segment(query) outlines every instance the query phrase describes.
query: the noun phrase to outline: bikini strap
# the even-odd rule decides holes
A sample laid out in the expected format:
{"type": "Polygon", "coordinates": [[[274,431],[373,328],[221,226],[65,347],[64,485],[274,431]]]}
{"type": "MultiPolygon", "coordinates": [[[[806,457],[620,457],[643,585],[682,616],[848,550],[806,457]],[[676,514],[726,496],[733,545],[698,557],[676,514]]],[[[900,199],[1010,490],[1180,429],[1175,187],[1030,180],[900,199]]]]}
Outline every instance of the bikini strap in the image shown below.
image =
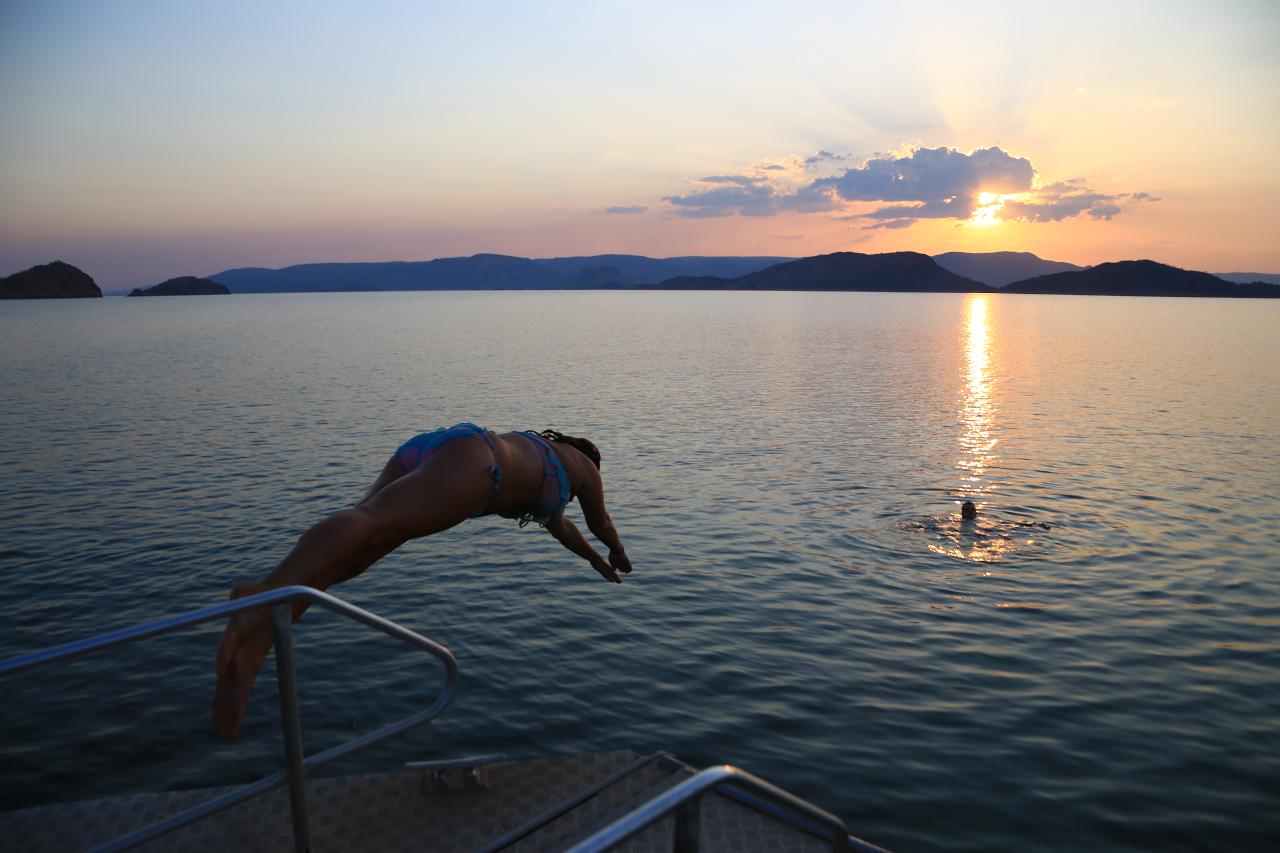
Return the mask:
{"type": "Polygon", "coordinates": [[[496,449],[491,438],[488,430],[473,423],[469,422],[460,422],[453,428],[464,427],[478,434],[492,450],[496,449]]]}

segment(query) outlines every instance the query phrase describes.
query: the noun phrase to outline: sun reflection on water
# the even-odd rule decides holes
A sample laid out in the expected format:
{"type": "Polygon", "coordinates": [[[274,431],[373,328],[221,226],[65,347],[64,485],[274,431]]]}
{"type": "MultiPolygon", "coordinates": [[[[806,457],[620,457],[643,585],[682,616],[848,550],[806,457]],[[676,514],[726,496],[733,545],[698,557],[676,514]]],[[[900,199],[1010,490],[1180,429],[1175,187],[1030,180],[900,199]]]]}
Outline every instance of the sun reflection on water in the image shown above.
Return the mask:
{"type": "Polygon", "coordinates": [[[996,413],[993,401],[993,380],[989,370],[992,354],[992,346],[987,317],[987,297],[975,294],[967,303],[963,342],[965,354],[965,381],[959,416],[964,429],[960,439],[961,453],[958,466],[962,473],[961,494],[971,499],[979,498],[987,488],[982,476],[994,460],[997,441],[992,432],[996,413]]]}
{"type": "MultiPolygon", "coordinates": [[[[972,295],[965,305],[965,317],[961,338],[961,347],[963,352],[961,393],[958,417],[963,428],[959,439],[960,453],[956,464],[960,474],[957,493],[960,500],[972,500],[982,511],[987,505],[983,500],[991,487],[984,475],[996,460],[994,381],[992,364],[995,353],[988,320],[988,298],[983,295],[972,295]]],[[[978,521],[957,521],[958,515],[945,528],[945,533],[928,546],[933,552],[976,562],[995,562],[1014,546],[1013,537],[990,527],[980,515],[978,521]]]]}

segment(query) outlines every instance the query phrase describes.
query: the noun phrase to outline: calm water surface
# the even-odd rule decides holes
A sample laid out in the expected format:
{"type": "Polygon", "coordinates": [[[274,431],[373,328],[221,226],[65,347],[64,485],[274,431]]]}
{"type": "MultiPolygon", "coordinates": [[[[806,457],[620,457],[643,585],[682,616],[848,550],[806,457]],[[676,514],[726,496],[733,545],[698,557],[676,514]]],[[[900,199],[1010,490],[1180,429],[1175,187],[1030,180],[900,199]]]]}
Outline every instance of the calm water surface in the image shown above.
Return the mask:
{"type": "MultiPolygon", "coordinates": [[[[408,760],[500,750],[518,756],[620,748],[670,749],[693,763],[734,762],[839,813],[860,836],[899,849],[1266,849],[1280,833],[1280,306],[1277,302],[990,295],[603,293],[550,292],[297,295],[0,303],[0,569],[4,574],[0,655],[11,655],[220,600],[234,580],[264,574],[308,524],[360,497],[397,444],[418,431],[467,419],[499,429],[555,427],[594,438],[603,452],[608,500],[637,569],[621,588],[607,584],[538,528],[487,518],[405,547],[337,592],[452,647],[464,674],[459,698],[441,720],[338,768],[348,773],[408,760]],[[960,524],[958,501],[976,500],[981,520],[960,524]]],[[[222,743],[206,722],[218,628],[209,626],[6,682],[0,788],[4,806],[254,779],[280,767],[273,673],[267,664],[239,742],[222,743]]],[[[314,752],[418,709],[439,687],[439,670],[394,642],[317,611],[297,626],[306,746],[314,752]]]]}

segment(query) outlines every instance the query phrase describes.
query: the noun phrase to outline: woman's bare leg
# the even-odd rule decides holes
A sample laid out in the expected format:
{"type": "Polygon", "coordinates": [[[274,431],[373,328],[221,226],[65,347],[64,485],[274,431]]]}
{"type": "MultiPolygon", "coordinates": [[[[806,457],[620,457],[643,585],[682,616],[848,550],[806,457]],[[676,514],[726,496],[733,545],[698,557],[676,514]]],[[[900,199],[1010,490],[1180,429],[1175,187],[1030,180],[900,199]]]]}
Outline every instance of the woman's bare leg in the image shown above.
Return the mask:
{"type": "MultiPolygon", "coordinates": [[[[365,497],[356,507],[333,514],[308,530],[279,565],[261,582],[235,584],[231,594],[232,599],[283,586],[302,585],[323,589],[355,576],[406,541],[448,529],[466,519],[483,505],[492,490],[492,452],[482,442],[463,439],[444,446],[413,472],[398,477],[365,497]]],[[[265,610],[259,609],[234,615],[229,621],[217,657],[218,685],[213,698],[212,713],[215,726],[224,737],[237,737],[252,686],[274,641],[265,610]]],[[[294,620],[306,609],[306,602],[294,603],[294,620]]]]}
{"type": "Polygon", "coordinates": [[[361,506],[388,485],[403,476],[405,472],[398,459],[393,455],[388,461],[375,481],[365,494],[357,506],[361,506]]]}

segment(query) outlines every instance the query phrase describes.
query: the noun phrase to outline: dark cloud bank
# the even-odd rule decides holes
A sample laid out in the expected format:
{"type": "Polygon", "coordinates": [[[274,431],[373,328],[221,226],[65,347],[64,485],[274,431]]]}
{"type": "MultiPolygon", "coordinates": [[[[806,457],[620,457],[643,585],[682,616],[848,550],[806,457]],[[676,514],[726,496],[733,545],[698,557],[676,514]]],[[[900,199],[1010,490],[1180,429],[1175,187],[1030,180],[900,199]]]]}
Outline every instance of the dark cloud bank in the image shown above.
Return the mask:
{"type": "MultiPolygon", "coordinates": [[[[679,215],[694,218],[732,216],[772,216],[786,211],[821,212],[845,210],[855,204],[879,204],[870,210],[856,213],[848,218],[864,220],[867,228],[905,228],[922,219],[969,219],[979,207],[982,192],[1007,197],[990,214],[998,219],[1031,222],[1054,222],[1084,214],[1094,219],[1110,220],[1134,204],[1159,200],[1145,192],[1110,194],[1093,189],[1078,178],[1035,187],[1036,171],[1029,159],[1010,155],[998,147],[980,148],[967,154],[952,148],[919,148],[904,156],[877,155],[834,175],[816,178],[798,187],[779,185],[764,167],[759,175],[718,175],[701,178],[692,192],[663,198],[679,215]]],[[[848,155],[822,151],[803,160],[807,170],[828,169],[852,158],[848,155]]]]}

